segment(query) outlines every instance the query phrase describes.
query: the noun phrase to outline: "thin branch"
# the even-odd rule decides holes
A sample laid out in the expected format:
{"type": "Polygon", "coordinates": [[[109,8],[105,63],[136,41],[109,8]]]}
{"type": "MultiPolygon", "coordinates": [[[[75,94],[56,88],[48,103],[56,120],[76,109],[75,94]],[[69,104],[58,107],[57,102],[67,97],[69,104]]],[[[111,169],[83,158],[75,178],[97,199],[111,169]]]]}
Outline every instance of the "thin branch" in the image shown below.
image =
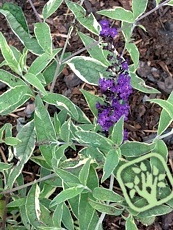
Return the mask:
{"type": "Polygon", "coordinates": [[[163,6],[171,0],[167,0],[163,2],[148,12],[144,14],[135,21],[137,22],[141,20],[149,15],[160,8],[161,7],[163,6]]]}
{"type": "Polygon", "coordinates": [[[10,197],[5,197],[5,203],[4,208],[2,221],[1,230],[5,230],[6,228],[7,213],[7,204],[9,203],[10,197]]]}
{"type": "Polygon", "coordinates": [[[101,42],[99,41],[95,41],[97,42],[93,42],[87,46],[77,51],[68,57],[63,60],[62,63],[63,64],[69,60],[73,57],[81,53],[86,50],[93,48],[94,46],[99,44],[101,42]]]}
{"type": "Polygon", "coordinates": [[[155,137],[144,142],[146,143],[150,143],[154,141],[154,140],[158,140],[163,139],[171,135],[173,135],[173,127],[170,132],[167,133],[160,136],[158,135],[155,137]]]}
{"type": "Polygon", "coordinates": [[[22,185],[12,189],[5,190],[2,192],[0,192],[0,196],[2,193],[3,195],[6,194],[14,192],[20,190],[29,186],[33,186],[32,185],[46,180],[51,179],[57,176],[54,172],[53,174],[48,175],[44,177],[40,178],[37,180],[35,180],[26,184],[22,185]]]}
{"type": "Polygon", "coordinates": [[[36,9],[35,8],[34,3],[33,5],[32,0],[28,0],[33,10],[36,17],[39,22],[43,22],[42,21],[36,9]]]}

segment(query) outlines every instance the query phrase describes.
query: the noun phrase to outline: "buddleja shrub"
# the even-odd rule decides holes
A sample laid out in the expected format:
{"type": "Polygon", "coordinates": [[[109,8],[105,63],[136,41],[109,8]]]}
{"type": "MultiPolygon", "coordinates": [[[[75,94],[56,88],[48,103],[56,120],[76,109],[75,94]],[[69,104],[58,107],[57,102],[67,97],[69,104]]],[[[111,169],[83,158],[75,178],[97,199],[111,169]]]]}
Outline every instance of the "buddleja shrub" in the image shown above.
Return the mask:
{"type": "MultiPolygon", "coordinates": [[[[172,121],[173,117],[173,93],[166,101],[154,99],[150,101],[158,104],[163,108],[160,119],[157,136],[150,144],[144,143],[127,141],[127,134],[124,130],[124,120],[128,120],[128,113],[129,109],[128,98],[134,88],[143,92],[151,94],[160,92],[146,85],[144,81],[135,74],[139,63],[139,51],[131,39],[134,28],[144,16],[148,1],[146,0],[141,1],[133,0],[131,11],[118,7],[114,9],[102,10],[97,13],[103,16],[102,22],[98,22],[92,13],[87,16],[85,10],[81,5],[68,0],[49,0],[42,9],[43,22],[34,23],[34,35],[30,34],[25,17],[20,7],[6,2],[0,9],[0,13],[4,15],[11,29],[25,47],[22,52],[13,46],[9,46],[3,34],[0,31],[0,47],[4,60],[0,65],[0,81],[8,85],[8,90],[0,95],[0,116],[8,115],[27,102],[31,97],[34,101],[35,110],[29,121],[18,129],[17,137],[12,135],[12,124],[6,123],[0,130],[0,142],[7,146],[9,155],[8,163],[0,162],[1,184],[0,217],[3,221],[4,229],[69,229],[93,230],[103,229],[102,223],[105,215],[122,216],[126,221],[126,229],[137,229],[134,218],[148,225],[154,222],[155,216],[166,214],[172,211],[173,203],[170,192],[171,179],[166,164],[162,164],[161,160],[167,163],[168,153],[167,147],[161,139],[163,133],[172,121]],[[64,96],[53,92],[55,82],[65,66],[69,67],[81,80],[89,84],[99,86],[101,93],[100,97],[92,94],[85,90],[81,90],[94,117],[92,123],[80,108],[64,96]],[[50,28],[46,20],[57,10],[64,1],[75,18],[69,30],[64,48],[53,47],[50,28]],[[76,22],[76,28],[79,22],[93,37],[80,32],[78,34],[88,52],[88,56],[80,56],[83,50],[70,54],[66,49],[76,22]],[[131,66],[113,47],[114,38],[117,34],[117,28],[111,27],[109,19],[120,21],[125,43],[124,50],[128,51],[132,61],[131,66]],[[24,165],[30,160],[40,166],[40,179],[25,185],[22,173],[24,165]],[[153,190],[156,193],[156,185],[160,189],[158,194],[153,195],[155,201],[165,199],[165,193],[171,198],[159,205],[143,211],[142,207],[146,205],[145,194],[149,194],[145,184],[152,189],[153,185],[151,178],[157,181],[153,190]],[[65,153],[70,148],[76,150],[77,145],[82,146],[77,159],[67,159],[65,153]],[[47,107],[52,104],[57,107],[59,112],[50,117],[47,107]],[[113,189],[114,179],[118,180],[123,192],[118,194],[113,189]],[[35,54],[36,58],[28,68],[26,64],[29,52],[35,54]],[[150,158],[142,158],[145,162],[136,159],[151,152],[157,153],[158,157],[152,154],[150,158]],[[99,184],[110,178],[110,188],[105,188],[99,184]],[[98,171],[103,170],[101,181],[99,181],[98,171]],[[34,149],[39,148],[40,154],[34,155],[34,149]],[[134,209],[130,204],[128,197],[133,201],[134,209]],[[8,66],[10,71],[4,70],[3,66],[8,66]],[[46,86],[52,84],[49,92],[46,86]],[[13,158],[17,159],[17,163],[13,164],[13,158]],[[120,178],[122,171],[124,177],[120,178]],[[140,184],[143,179],[142,189],[140,184]],[[132,162],[136,165],[131,167],[132,162]],[[9,201],[7,205],[5,199],[9,201]],[[127,167],[123,166],[127,163],[127,167]]],[[[155,10],[166,4],[173,5],[172,0],[161,3],[157,0],[155,10]]]]}

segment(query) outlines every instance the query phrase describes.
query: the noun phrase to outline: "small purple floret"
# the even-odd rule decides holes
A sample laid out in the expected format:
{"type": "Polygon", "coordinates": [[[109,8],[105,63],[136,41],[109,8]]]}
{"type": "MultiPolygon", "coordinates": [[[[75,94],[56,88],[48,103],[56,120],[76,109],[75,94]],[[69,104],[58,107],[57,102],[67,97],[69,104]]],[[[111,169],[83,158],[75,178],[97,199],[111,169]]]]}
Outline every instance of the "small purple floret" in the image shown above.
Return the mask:
{"type": "Polygon", "coordinates": [[[100,20],[100,22],[99,22],[101,26],[102,27],[109,27],[110,26],[110,22],[107,20],[100,20]]]}
{"type": "Polygon", "coordinates": [[[128,70],[129,66],[128,68],[128,64],[125,60],[121,65],[123,70],[128,70]]]}
{"type": "Polygon", "coordinates": [[[100,35],[104,37],[110,37],[114,38],[118,33],[117,29],[115,28],[111,28],[110,26],[110,22],[107,20],[102,20],[99,22],[101,26],[101,30],[100,35]]]}
{"type": "Polygon", "coordinates": [[[116,28],[110,28],[109,31],[109,35],[113,38],[118,35],[118,32],[116,28]]]}

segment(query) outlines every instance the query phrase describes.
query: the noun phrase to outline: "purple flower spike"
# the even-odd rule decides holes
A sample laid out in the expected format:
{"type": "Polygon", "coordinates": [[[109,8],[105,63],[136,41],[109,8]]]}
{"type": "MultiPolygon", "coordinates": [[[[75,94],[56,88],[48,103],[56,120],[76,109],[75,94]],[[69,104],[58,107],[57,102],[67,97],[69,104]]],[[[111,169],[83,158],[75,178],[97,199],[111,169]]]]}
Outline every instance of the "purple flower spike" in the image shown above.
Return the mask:
{"type": "MultiPolygon", "coordinates": [[[[97,122],[101,127],[106,136],[108,136],[111,127],[124,115],[124,120],[127,121],[130,107],[128,103],[129,96],[132,92],[132,87],[130,83],[129,68],[127,61],[124,60],[123,57],[118,55],[116,58],[114,54],[112,55],[110,54],[107,58],[111,63],[107,70],[111,73],[108,78],[100,78],[99,82],[100,90],[102,94],[103,103],[101,105],[98,101],[96,104],[96,107],[98,111],[98,117],[97,122]]],[[[108,50],[114,52],[113,48],[111,49],[113,43],[113,39],[118,33],[117,28],[111,28],[108,20],[100,20],[100,24],[102,28],[100,34],[102,37],[106,37],[110,38],[105,40],[111,44],[107,46],[108,50]]],[[[127,136],[127,131],[124,131],[124,137],[123,142],[128,139],[127,136]]]]}

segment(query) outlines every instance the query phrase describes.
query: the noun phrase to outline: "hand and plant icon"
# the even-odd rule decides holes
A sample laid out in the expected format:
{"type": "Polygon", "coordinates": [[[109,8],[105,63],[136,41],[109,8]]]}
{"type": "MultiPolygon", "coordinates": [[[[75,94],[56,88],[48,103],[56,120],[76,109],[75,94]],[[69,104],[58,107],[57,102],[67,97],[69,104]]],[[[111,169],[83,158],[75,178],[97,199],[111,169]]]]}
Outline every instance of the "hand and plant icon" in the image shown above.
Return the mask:
{"type": "Polygon", "coordinates": [[[173,198],[173,194],[172,190],[173,186],[173,179],[165,160],[162,156],[156,153],[150,153],[137,159],[132,160],[129,162],[124,164],[118,169],[117,174],[117,178],[123,192],[126,201],[130,207],[134,210],[138,212],[143,212],[150,209],[163,204],[167,202],[173,198]],[[154,164],[153,165],[152,160],[154,160],[154,164]]]}
{"type": "Polygon", "coordinates": [[[129,193],[131,199],[133,199],[136,193],[141,197],[145,198],[150,205],[154,205],[157,201],[157,189],[160,188],[166,187],[166,185],[164,181],[166,174],[159,174],[159,169],[155,166],[153,166],[151,172],[148,172],[146,166],[142,161],[139,167],[133,167],[132,169],[135,174],[137,174],[134,179],[134,182],[129,182],[124,185],[130,189],[131,189],[129,193]]]}

